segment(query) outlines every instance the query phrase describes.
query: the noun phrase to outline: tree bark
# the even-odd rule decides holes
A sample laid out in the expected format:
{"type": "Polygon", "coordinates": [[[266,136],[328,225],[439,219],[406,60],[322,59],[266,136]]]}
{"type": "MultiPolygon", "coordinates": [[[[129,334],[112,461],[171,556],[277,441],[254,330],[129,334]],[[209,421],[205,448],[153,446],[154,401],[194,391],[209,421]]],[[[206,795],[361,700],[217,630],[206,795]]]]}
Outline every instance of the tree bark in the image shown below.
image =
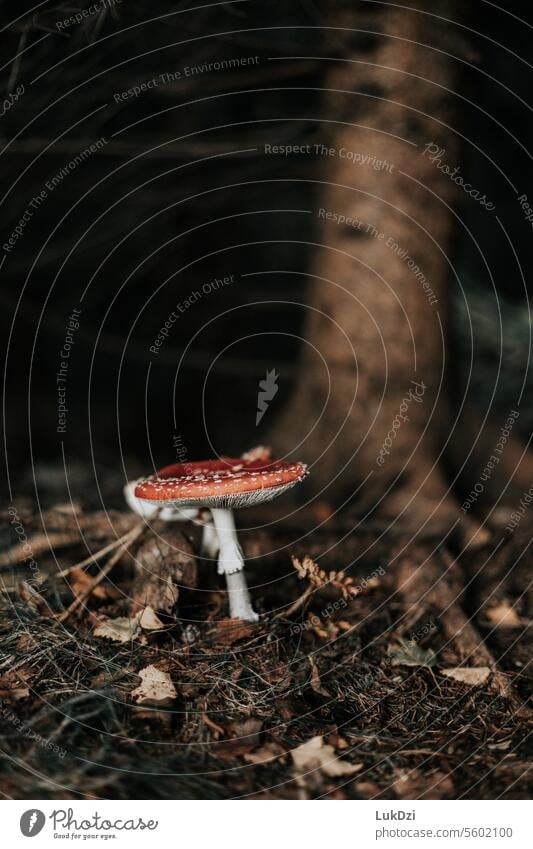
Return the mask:
{"type": "MultiPolygon", "coordinates": [[[[456,17],[456,3],[438,0],[425,15],[423,2],[413,10],[394,7],[361,22],[382,32],[374,54],[362,57],[359,51],[332,63],[325,80],[324,107],[330,153],[322,155],[324,165],[317,214],[322,225],[307,305],[301,371],[290,403],[272,435],[272,443],[287,453],[294,452],[312,464],[310,490],[338,503],[354,496],[364,480],[363,501],[377,501],[389,482],[405,476],[416,482],[429,470],[438,447],[433,442],[445,360],[446,292],[452,224],[450,208],[456,186],[424,151],[429,142],[445,150],[445,161],[452,168],[458,163],[453,96],[458,64],[443,51],[453,53],[454,26],[432,16],[456,17]]],[[[353,8],[333,12],[331,26],[353,26],[353,8]]]]}

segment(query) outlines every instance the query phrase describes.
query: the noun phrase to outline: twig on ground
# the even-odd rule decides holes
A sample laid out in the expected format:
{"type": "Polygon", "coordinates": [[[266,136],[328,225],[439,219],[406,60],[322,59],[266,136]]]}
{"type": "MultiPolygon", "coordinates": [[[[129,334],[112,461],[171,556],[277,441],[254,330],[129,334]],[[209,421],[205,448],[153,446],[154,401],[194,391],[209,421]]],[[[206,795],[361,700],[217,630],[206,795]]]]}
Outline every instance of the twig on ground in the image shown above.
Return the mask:
{"type": "Polygon", "coordinates": [[[312,594],[315,588],[314,586],[309,586],[300,597],[293,602],[288,608],[281,611],[272,617],[272,620],[276,620],[282,618],[287,618],[300,609],[305,602],[312,594]]]}
{"type": "Polygon", "coordinates": [[[29,554],[34,558],[47,551],[59,548],[64,548],[75,545],[79,543],[79,534],[67,533],[52,533],[46,534],[42,533],[31,537],[25,542],[16,544],[0,555],[0,569],[11,568],[28,560],[29,554]]]}
{"type": "Polygon", "coordinates": [[[109,560],[94,578],[74,600],[67,609],[57,616],[59,622],[65,621],[85,600],[93,592],[94,588],[100,584],[120,559],[124,549],[129,543],[133,542],[142,534],[146,527],[145,521],[138,524],[127,534],[122,538],[121,544],[109,560]]]}
{"type": "Polygon", "coordinates": [[[92,554],[83,560],[75,564],[60,571],[52,576],[56,579],[68,576],[72,571],[86,567],[114,549],[123,544],[132,533],[131,528],[129,531],[102,548],[92,554]]]}

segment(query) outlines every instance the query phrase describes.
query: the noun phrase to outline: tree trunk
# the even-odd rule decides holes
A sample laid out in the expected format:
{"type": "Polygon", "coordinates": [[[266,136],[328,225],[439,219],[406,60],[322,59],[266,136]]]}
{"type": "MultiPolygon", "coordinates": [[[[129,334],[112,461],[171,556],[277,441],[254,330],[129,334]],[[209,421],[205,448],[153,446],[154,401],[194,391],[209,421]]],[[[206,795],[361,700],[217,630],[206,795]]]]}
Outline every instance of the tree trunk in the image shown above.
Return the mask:
{"type": "MultiPolygon", "coordinates": [[[[453,168],[458,163],[453,99],[458,63],[448,56],[455,27],[420,11],[392,7],[357,24],[383,33],[371,57],[357,52],[333,63],[325,78],[324,109],[327,153],[322,152],[321,193],[316,211],[322,227],[309,289],[304,336],[306,342],[291,403],[277,424],[272,443],[289,454],[292,450],[313,465],[309,486],[337,503],[353,496],[364,479],[364,502],[382,495],[388,483],[402,475],[416,482],[428,469],[438,447],[432,443],[445,362],[446,284],[453,219],[449,208],[456,187],[424,150],[429,143],[446,150],[443,160],[453,168]]],[[[353,26],[353,10],[332,12],[331,26],[353,26]]],[[[430,7],[433,14],[454,18],[455,4],[439,0],[430,7]]]]}

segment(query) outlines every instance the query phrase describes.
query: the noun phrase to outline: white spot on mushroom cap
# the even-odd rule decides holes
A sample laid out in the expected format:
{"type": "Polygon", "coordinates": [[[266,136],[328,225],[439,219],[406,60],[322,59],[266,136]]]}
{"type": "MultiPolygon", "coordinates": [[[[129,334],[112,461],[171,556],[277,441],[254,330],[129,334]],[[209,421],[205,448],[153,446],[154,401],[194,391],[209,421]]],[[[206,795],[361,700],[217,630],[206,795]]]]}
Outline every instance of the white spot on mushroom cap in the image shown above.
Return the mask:
{"type": "MultiPolygon", "coordinates": [[[[160,505],[161,501],[178,506],[235,507],[245,506],[271,500],[303,479],[309,472],[303,463],[279,461],[264,463],[228,460],[225,467],[221,468],[218,460],[216,468],[211,468],[205,462],[198,465],[198,469],[195,474],[165,474],[165,470],[140,483],[134,494],[146,502],[160,505]]],[[[172,471],[181,469],[190,471],[190,467],[185,465],[166,467],[172,471]]]]}

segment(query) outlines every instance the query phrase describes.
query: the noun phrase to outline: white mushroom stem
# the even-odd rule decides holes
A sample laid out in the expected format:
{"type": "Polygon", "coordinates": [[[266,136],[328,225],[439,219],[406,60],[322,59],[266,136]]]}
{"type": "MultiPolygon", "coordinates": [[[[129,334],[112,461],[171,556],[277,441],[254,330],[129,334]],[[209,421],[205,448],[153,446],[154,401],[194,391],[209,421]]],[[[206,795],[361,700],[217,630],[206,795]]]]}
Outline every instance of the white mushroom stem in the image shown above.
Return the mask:
{"type": "Polygon", "coordinates": [[[204,520],[203,527],[200,554],[203,557],[213,560],[217,558],[219,551],[219,542],[217,533],[215,527],[211,521],[204,520]]]}
{"type": "Polygon", "coordinates": [[[211,508],[212,517],[220,548],[218,564],[218,574],[225,574],[229,599],[230,617],[254,622],[258,621],[258,616],[253,609],[244,573],[244,562],[243,553],[238,541],[232,510],[219,508],[211,508]]]}
{"type": "Polygon", "coordinates": [[[232,511],[228,509],[216,508],[211,508],[211,513],[215,530],[218,537],[220,551],[218,562],[218,574],[230,574],[242,571],[244,567],[244,561],[242,549],[238,541],[237,534],[232,511]]]}

